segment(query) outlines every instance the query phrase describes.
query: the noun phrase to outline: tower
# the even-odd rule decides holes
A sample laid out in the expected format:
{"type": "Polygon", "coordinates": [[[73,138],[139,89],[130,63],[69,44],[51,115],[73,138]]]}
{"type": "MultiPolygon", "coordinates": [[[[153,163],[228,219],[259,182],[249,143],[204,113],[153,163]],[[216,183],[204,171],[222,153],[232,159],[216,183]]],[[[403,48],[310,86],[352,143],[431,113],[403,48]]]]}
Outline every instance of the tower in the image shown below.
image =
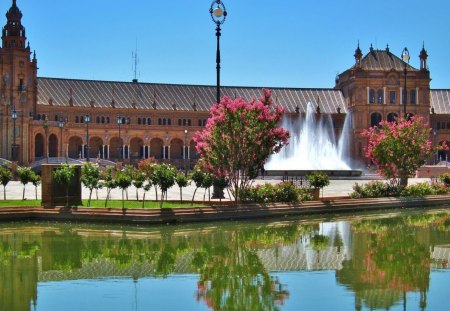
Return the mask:
{"type": "Polygon", "coordinates": [[[424,47],[424,43],[419,55],[420,61],[420,70],[428,70],[427,65],[427,60],[428,56],[427,52],[424,47]]]}
{"type": "Polygon", "coordinates": [[[37,81],[37,61],[35,52],[32,58],[29,44],[26,37],[25,27],[22,24],[22,13],[18,7],[15,0],[13,0],[10,8],[6,13],[6,23],[2,30],[2,45],[0,49],[0,111],[1,119],[0,134],[3,138],[0,147],[0,157],[8,159],[21,161],[27,158],[25,153],[28,145],[28,124],[29,116],[33,115],[36,109],[37,81]],[[12,152],[15,147],[15,153],[12,152]],[[13,112],[15,116],[13,119],[13,112]]]}

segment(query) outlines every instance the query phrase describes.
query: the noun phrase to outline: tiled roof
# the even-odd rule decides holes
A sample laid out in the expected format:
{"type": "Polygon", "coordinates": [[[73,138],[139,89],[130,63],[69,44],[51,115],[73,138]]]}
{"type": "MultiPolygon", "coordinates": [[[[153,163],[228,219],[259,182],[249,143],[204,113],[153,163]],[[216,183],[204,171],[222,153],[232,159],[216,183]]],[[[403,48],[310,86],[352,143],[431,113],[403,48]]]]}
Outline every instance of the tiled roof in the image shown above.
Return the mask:
{"type": "MultiPolygon", "coordinates": [[[[114,108],[129,108],[144,109],[175,110],[188,110],[207,111],[215,101],[216,95],[216,87],[212,86],[148,83],[140,83],[105,81],[83,80],[52,78],[38,78],[38,105],[47,105],[62,106],[111,108],[114,100],[114,108]]],[[[315,107],[318,103],[322,113],[336,113],[339,106],[342,113],[346,112],[345,101],[341,91],[333,89],[272,88],[268,88],[272,90],[274,100],[285,108],[286,112],[295,112],[297,106],[300,112],[306,111],[307,102],[311,102],[315,107]]],[[[232,98],[241,97],[248,101],[262,96],[261,87],[221,87],[221,94],[232,98]]]]}
{"type": "MultiPolygon", "coordinates": [[[[373,49],[363,57],[361,61],[361,68],[365,70],[371,70],[388,71],[393,69],[397,71],[401,71],[404,70],[404,66],[405,64],[402,59],[397,56],[389,51],[383,50],[377,50],[373,49]]],[[[408,64],[407,67],[408,71],[417,71],[417,69],[408,64]]],[[[352,68],[356,68],[355,64],[352,68]]]]}
{"type": "Polygon", "coordinates": [[[430,91],[430,104],[436,114],[450,114],[450,89],[435,89],[430,91]]]}

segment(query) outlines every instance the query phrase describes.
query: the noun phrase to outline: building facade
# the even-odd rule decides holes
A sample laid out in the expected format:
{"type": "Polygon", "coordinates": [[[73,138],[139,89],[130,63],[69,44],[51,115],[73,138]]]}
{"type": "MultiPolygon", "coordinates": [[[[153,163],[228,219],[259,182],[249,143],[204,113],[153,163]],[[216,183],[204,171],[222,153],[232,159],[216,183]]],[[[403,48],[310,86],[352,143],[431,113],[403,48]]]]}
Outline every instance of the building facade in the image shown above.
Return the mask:
{"type": "MultiPolygon", "coordinates": [[[[2,31],[2,45],[0,49],[0,72],[1,76],[0,103],[0,134],[2,138],[0,146],[0,158],[11,160],[27,165],[42,159],[61,157],[103,159],[128,163],[136,163],[141,159],[151,157],[170,162],[180,167],[191,166],[197,158],[193,137],[196,131],[201,130],[206,123],[211,105],[215,102],[215,86],[163,84],[155,83],[125,82],[46,78],[37,76],[38,63],[36,53],[31,51],[26,35],[25,27],[21,24],[22,14],[14,0],[6,15],[6,23],[2,31]]],[[[393,120],[402,114],[405,100],[408,114],[423,115],[433,127],[433,139],[435,143],[446,140],[450,137],[450,90],[430,90],[430,73],[427,67],[427,53],[424,48],[420,53],[420,69],[406,65],[406,96],[404,96],[404,73],[405,63],[387,49],[375,51],[372,47],[364,57],[358,45],[355,54],[355,65],[338,76],[335,87],[327,89],[311,88],[272,88],[272,93],[276,102],[284,107],[287,118],[295,118],[305,113],[308,101],[315,105],[318,114],[331,115],[337,133],[341,132],[346,115],[351,114],[353,142],[351,153],[355,160],[364,161],[363,149],[367,142],[360,134],[363,130],[383,120],[393,120]]],[[[241,97],[248,100],[262,96],[260,88],[252,87],[221,87],[222,94],[232,98],[241,97]]]]}

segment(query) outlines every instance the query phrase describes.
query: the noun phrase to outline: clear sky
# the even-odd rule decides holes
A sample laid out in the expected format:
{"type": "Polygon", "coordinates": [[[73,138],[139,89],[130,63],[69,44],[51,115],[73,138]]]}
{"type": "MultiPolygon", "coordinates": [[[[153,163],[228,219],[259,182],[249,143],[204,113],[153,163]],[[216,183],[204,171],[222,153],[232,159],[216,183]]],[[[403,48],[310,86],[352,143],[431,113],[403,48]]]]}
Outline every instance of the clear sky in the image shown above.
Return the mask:
{"type": "MultiPolygon", "coordinates": [[[[419,67],[418,55],[424,42],[429,55],[428,65],[431,72],[431,88],[450,88],[450,18],[450,0],[384,0],[372,1],[350,0],[223,0],[229,15],[222,27],[221,48],[222,58],[221,85],[245,86],[333,88],[336,74],[346,70],[354,64],[354,53],[358,40],[364,55],[368,52],[371,43],[375,48],[384,49],[388,43],[391,51],[399,56],[406,45],[411,53],[410,65],[419,67]]],[[[17,4],[24,15],[22,21],[32,48],[37,54],[39,68],[38,76],[49,77],[127,81],[133,80],[132,55],[137,43],[138,59],[138,80],[143,82],[195,84],[216,85],[215,57],[216,47],[215,27],[209,15],[210,0],[79,0],[73,1],[37,0],[17,0],[17,4]]],[[[6,22],[4,15],[11,5],[12,0],[2,0],[0,4],[1,24],[6,22]]]]}

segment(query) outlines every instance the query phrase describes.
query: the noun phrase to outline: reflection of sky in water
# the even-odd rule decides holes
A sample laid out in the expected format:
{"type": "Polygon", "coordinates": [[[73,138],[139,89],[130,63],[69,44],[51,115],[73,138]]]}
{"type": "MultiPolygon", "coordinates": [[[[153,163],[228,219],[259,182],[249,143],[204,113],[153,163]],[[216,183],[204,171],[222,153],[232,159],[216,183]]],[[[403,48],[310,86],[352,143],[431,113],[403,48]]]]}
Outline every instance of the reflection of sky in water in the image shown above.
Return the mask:
{"type": "MultiPolygon", "coordinates": [[[[197,303],[194,296],[199,275],[178,275],[166,279],[142,278],[136,283],[131,279],[76,280],[70,281],[38,283],[39,296],[36,311],[59,310],[72,311],[93,311],[106,310],[110,311],[141,310],[211,310],[201,301],[197,303]]],[[[354,310],[354,294],[341,285],[337,284],[334,271],[318,271],[316,272],[290,272],[270,273],[279,278],[289,291],[289,298],[285,300],[281,310],[354,310]]],[[[450,270],[431,271],[430,276],[431,280],[429,290],[427,294],[427,310],[444,310],[448,303],[448,284],[450,277],[450,270]]],[[[420,294],[416,292],[407,292],[407,310],[420,310],[419,306],[420,294]]],[[[401,301],[389,309],[391,310],[404,310],[401,301]]],[[[369,310],[363,304],[362,310],[369,310]]]]}

